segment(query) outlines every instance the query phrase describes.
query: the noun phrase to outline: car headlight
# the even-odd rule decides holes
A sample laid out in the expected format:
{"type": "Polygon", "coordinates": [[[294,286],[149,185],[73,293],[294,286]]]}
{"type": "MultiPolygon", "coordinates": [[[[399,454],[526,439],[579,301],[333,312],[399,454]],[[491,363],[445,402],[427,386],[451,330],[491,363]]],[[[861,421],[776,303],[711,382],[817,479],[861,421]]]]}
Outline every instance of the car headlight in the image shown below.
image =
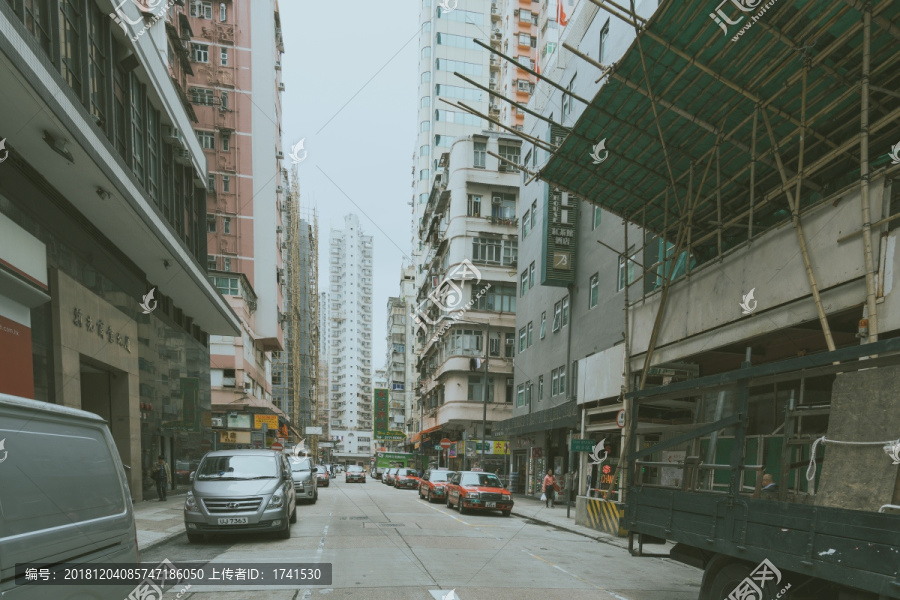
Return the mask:
{"type": "Polygon", "coordinates": [[[502,496],[502,500],[507,501],[511,500],[511,495],[507,494],[503,494],[502,496]]]}
{"type": "Polygon", "coordinates": [[[480,495],[478,492],[471,492],[466,495],[467,499],[475,500],[479,499],[480,495]]]}
{"type": "Polygon", "coordinates": [[[193,495],[192,491],[188,491],[186,496],[184,510],[195,512],[199,512],[200,509],[193,495]]]}
{"type": "Polygon", "coordinates": [[[282,508],[284,500],[282,494],[274,494],[270,500],[266,508],[282,508]]]}

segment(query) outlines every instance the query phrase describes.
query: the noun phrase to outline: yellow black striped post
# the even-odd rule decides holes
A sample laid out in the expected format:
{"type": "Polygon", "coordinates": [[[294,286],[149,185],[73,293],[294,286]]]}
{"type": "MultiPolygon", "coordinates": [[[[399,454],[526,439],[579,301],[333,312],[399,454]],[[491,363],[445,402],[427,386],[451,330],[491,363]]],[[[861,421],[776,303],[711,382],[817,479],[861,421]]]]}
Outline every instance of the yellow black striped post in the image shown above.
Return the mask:
{"type": "Polygon", "coordinates": [[[588,526],[596,530],[612,535],[623,537],[628,534],[622,525],[624,521],[624,507],[615,502],[600,499],[588,498],[586,508],[588,526]]]}

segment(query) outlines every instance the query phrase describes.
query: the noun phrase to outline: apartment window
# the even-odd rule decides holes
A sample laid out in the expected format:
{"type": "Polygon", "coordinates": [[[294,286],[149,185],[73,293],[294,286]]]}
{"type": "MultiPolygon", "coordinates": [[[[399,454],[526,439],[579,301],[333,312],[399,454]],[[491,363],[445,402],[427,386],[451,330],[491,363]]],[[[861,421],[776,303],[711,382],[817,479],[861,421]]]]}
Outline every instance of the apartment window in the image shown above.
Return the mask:
{"type": "Polygon", "coordinates": [[[626,268],[626,260],[623,256],[619,258],[617,281],[617,291],[622,291],[627,283],[625,283],[626,271],[627,271],[627,282],[629,285],[635,281],[635,261],[637,257],[637,254],[633,254],[630,260],[627,261],[627,269],[626,268]]]}
{"type": "Polygon", "coordinates": [[[563,366],[558,369],[559,377],[559,394],[566,394],[567,390],[566,383],[566,368],[567,367],[563,366]]]}
{"type": "Polygon", "coordinates": [[[215,255],[207,255],[207,266],[208,270],[216,270],[217,268],[217,260],[215,255]]]}
{"type": "Polygon", "coordinates": [[[536,217],[537,213],[537,201],[533,201],[532,203],[531,212],[531,229],[533,230],[535,226],[536,217]]]}
{"type": "Polygon", "coordinates": [[[561,301],[554,304],[554,313],[553,320],[552,331],[555,332],[559,330],[561,326],[562,305],[561,301]]]}
{"type": "Polygon", "coordinates": [[[527,347],[531,347],[533,343],[533,322],[529,322],[527,325],[527,347]]]}
{"type": "Polygon", "coordinates": [[[223,369],[223,387],[235,387],[236,383],[236,376],[235,369],[223,369]]]}
{"type": "Polygon", "coordinates": [[[223,217],[223,233],[228,234],[232,233],[231,232],[231,218],[229,217],[223,217]]]}
{"type": "Polygon", "coordinates": [[[480,46],[477,45],[472,38],[451,34],[438,32],[436,35],[436,44],[441,45],[465,49],[480,50],[480,46]]]}
{"type": "Polygon", "coordinates": [[[532,22],[532,14],[529,10],[520,9],[518,10],[519,22],[532,22]]]}
{"type": "Polygon", "coordinates": [[[516,219],[516,198],[515,194],[495,193],[492,193],[491,208],[491,215],[493,218],[510,219],[516,219]]]}
{"type": "Polygon", "coordinates": [[[481,117],[467,113],[455,111],[437,109],[439,110],[435,110],[435,120],[450,123],[469,125],[478,126],[482,125],[482,121],[481,117]]]}
{"type": "Polygon", "coordinates": [[[237,277],[211,277],[210,279],[214,281],[216,287],[219,292],[224,295],[239,295],[239,285],[237,277]]]}
{"type": "Polygon", "coordinates": [[[212,3],[199,0],[193,0],[190,5],[190,16],[193,17],[202,18],[212,20],[212,3]]]}
{"type": "Polygon", "coordinates": [[[220,3],[219,10],[219,18],[220,22],[225,22],[227,19],[227,8],[225,3],[220,3]]]}
{"type": "Polygon", "coordinates": [[[202,148],[212,150],[215,148],[215,137],[213,132],[203,131],[197,131],[196,134],[199,142],[202,148]]]}
{"type": "Polygon", "coordinates": [[[471,299],[476,310],[507,312],[514,313],[516,309],[516,288],[515,284],[492,284],[489,289],[486,284],[483,286],[472,286],[472,295],[471,299]]]}
{"type": "Polygon", "coordinates": [[[540,331],[540,338],[543,339],[545,338],[546,328],[546,311],[543,311],[541,316],[540,331]]]}
{"type": "MultiPolygon", "coordinates": [[[[435,60],[435,69],[453,72],[459,72],[463,75],[481,77],[483,70],[483,65],[479,63],[473,63],[439,58],[435,60]]],[[[429,21],[425,26],[431,26],[429,21]]]]}
{"type": "Polygon", "coordinates": [[[592,229],[596,229],[600,225],[601,219],[601,210],[599,206],[595,205],[593,207],[593,220],[592,229]]]}
{"type": "MultiPolygon", "coordinates": [[[[485,378],[482,376],[468,376],[468,389],[467,398],[469,401],[482,402],[484,401],[484,392],[483,383],[485,378]]],[[[487,377],[487,402],[494,402],[494,377],[487,377]]]]}
{"type": "Polygon", "coordinates": [[[577,75],[573,75],[572,79],[566,89],[570,94],[563,94],[562,105],[562,116],[564,120],[572,111],[573,98],[571,94],[574,91],[575,80],[577,75]]]}
{"type": "Polygon", "coordinates": [[[429,96],[423,96],[420,100],[420,108],[430,108],[431,102],[431,97],[429,96]]]}
{"type": "Polygon", "coordinates": [[[534,69],[534,64],[532,60],[529,56],[523,55],[518,57],[518,62],[525,67],[532,70],[534,69]]]}
{"type": "Polygon", "coordinates": [[[207,215],[207,232],[211,233],[215,233],[217,229],[217,221],[215,215],[207,215]]]}
{"type": "Polygon", "coordinates": [[[512,358],[514,355],[514,345],[515,333],[505,333],[505,345],[504,343],[505,350],[505,358],[512,358]]]}
{"type": "Polygon", "coordinates": [[[206,105],[214,105],[215,101],[214,90],[206,88],[191,87],[191,101],[193,104],[206,105]]]}
{"type": "Polygon", "coordinates": [[[551,397],[557,395],[559,392],[559,369],[553,369],[551,373],[551,397]]]}
{"type": "Polygon", "coordinates": [[[420,146],[419,152],[419,156],[425,157],[426,156],[430,156],[431,152],[431,146],[426,144],[427,145],[424,145],[420,146]]]}
{"type": "Polygon", "coordinates": [[[520,146],[509,144],[500,144],[498,150],[498,154],[509,162],[500,161],[500,170],[510,172],[518,172],[517,166],[520,161],[520,146]]]}
{"type": "Polygon", "coordinates": [[[463,100],[468,100],[480,102],[483,100],[483,93],[479,90],[475,89],[443,84],[435,84],[435,95],[463,100]]]}
{"type": "Polygon", "coordinates": [[[600,33],[599,46],[598,61],[602,64],[606,56],[606,46],[609,35],[610,25],[609,19],[608,18],[600,33]]]}
{"type": "Polygon", "coordinates": [[[567,326],[569,322],[569,297],[567,296],[562,299],[562,326],[567,326]]]}
{"type": "Polygon", "coordinates": [[[529,289],[533,288],[535,283],[536,276],[535,271],[535,262],[533,261],[529,268],[529,289]]]}
{"type": "Polygon", "coordinates": [[[542,400],[543,398],[544,378],[543,374],[538,377],[538,400],[542,400]]]}
{"type": "Polygon", "coordinates": [[[424,48],[423,48],[420,55],[422,59],[430,59],[431,57],[431,48],[432,47],[428,46],[424,48]]]}
{"type": "Polygon", "coordinates": [[[228,49],[226,48],[221,48],[220,51],[220,65],[223,66],[228,66],[228,49]]]}
{"type": "Polygon", "coordinates": [[[527,46],[531,46],[531,36],[526,33],[518,33],[518,39],[519,45],[527,46]]]}
{"type": "Polygon", "coordinates": [[[524,384],[519,384],[517,387],[517,401],[516,403],[517,407],[522,407],[525,403],[525,399],[524,384]]]}
{"type": "Polygon", "coordinates": [[[530,406],[531,402],[533,393],[533,383],[527,382],[525,390],[525,404],[530,406]]]}
{"type": "Polygon", "coordinates": [[[526,336],[526,327],[522,327],[519,331],[519,353],[523,352],[526,348],[527,341],[526,336]]]}
{"type": "Polygon", "coordinates": [[[591,309],[598,304],[599,286],[599,278],[598,274],[594,274],[590,279],[589,304],[589,309],[591,309]]]}
{"type": "Polygon", "coordinates": [[[426,132],[430,131],[430,121],[422,121],[420,124],[420,132],[426,132]]]}
{"type": "Polygon", "coordinates": [[[222,184],[223,182],[222,190],[224,193],[228,193],[231,191],[230,188],[230,176],[224,175],[222,177],[222,184]]]}
{"type": "Polygon", "coordinates": [[[522,238],[526,238],[530,230],[531,221],[530,216],[530,209],[525,212],[523,217],[522,224],[522,238]]]}
{"type": "Polygon", "coordinates": [[[577,393],[578,378],[577,380],[578,373],[578,361],[572,361],[571,366],[569,373],[569,379],[572,384],[571,396],[575,396],[577,393]]]}
{"type": "Polygon", "coordinates": [[[431,79],[431,73],[430,71],[426,71],[421,74],[421,78],[420,81],[422,83],[430,83],[431,79]]]}
{"type": "Polygon", "coordinates": [[[516,264],[517,256],[517,241],[490,237],[477,237],[473,239],[473,261],[491,264],[500,264],[506,266],[511,266],[516,264]]]}
{"type": "Polygon", "coordinates": [[[430,178],[430,170],[428,169],[421,169],[419,175],[419,180],[429,180],[430,178]]]}
{"type": "Polygon", "coordinates": [[[231,258],[227,257],[224,257],[223,262],[224,260],[224,266],[223,270],[229,273],[232,269],[231,268],[231,258]]]}
{"type": "Polygon", "coordinates": [[[214,174],[208,174],[207,179],[207,188],[208,192],[212,193],[216,191],[216,182],[214,174]]]}
{"type": "Polygon", "coordinates": [[[222,150],[225,151],[230,151],[230,134],[223,133],[221,134],[222,150]]]}
{"type": "Polygon", "coordinates": [[[524,297],[525,293],[528,288],[528,269],[526,269],[522,272],[520,281],[521,285],[520,293],[520,297],[524,297]]]}
{"type": "Polygon", "coordinates": [[[227,91],[222,91],[221,94],[221,108],[224,109],[228,109],[229,107],[229,95],[227,91]]]}
{"type": "Polygon", "coordinates": [[[209,63],[209,45],[205,44],[191,43],[192,51],[192,60],[196,62],[205,63],[209,63]]]}
{"type": "Polygon", "coordinates": [[[486,142],[474,142],[474,168],[485,168],[486,164],[486,142]]]}
{"type": "Polygon", "coordinates": [[[500,346],[501,348],[501,334],[498,332],[492,332],[489,342],[489,355],[499,357],[501,353],[500,346]]]}
{"type": "Polygon", "coordinates": [[[425,193],[421,193],[420,195],[419,193],[419,204],[427,202],[429,194],[425,193]]]}

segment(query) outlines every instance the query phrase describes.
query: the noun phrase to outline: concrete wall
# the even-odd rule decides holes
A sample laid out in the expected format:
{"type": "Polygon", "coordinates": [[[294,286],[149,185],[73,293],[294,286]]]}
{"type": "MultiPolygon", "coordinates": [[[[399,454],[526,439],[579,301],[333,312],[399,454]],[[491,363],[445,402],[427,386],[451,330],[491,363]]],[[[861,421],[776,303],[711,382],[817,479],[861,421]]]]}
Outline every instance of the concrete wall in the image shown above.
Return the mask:
{"type": "MultiPolygon", "coordinates": [[[[671,286],[664,319],[660,329],[653,363],[666,362],[817,318],[816,312],[795,231],[789,222],[753,241],[752,245],[738,248],[718,263],[713,261],[693,271],[689,279],[681,278],[671,286]],[[753,288],[758,305],[750,316],[743,316],[740,301],[753,288]]],[[[838,238],[862,229],[859,194],[858,190],[819,206],[801,217],[812,266],[827,315],[865,302],[863,244],[861,234],[838,244],[838,238]]],[[[633,367],[640,367],[647,348],[659,302],[660,293],[656,293],[634,308],[631,323],[633,367]]],[[[881,218],[884,178],[876,178],[872,181],[870,198],[873,221],[881,218]]],[[[900,326],[896,302],[885,303],[880,329],[884,331],[900,326]]],[[[880,260],[877,230],[873,230],[873,250],[876,266],[880,260]]],[[[891,243],[887,262],[892,273],[897,260],[891,243]]],[[[886,277],[885,295],[890,296],[890,279],[886,277]]]]}
{"type": "MultiPolygon", "coordinates": [[[[872,442],[895,440],[900,436],[900,413],[897,409],[897,398],[900,393],[900,365],[841,374],[837,376],[832,390],[831,409],[827,439],[839,441],[872,442]]],[[[826,443],[824,453],[825,459],[821,466],[820,486],[816,498],[817,505],[860,510],[877,511],[882,504],[900,504],[900,495],[897,491],[900,484],[899,467],[885,454],[882,445],[843,445],[826,443]]]]}

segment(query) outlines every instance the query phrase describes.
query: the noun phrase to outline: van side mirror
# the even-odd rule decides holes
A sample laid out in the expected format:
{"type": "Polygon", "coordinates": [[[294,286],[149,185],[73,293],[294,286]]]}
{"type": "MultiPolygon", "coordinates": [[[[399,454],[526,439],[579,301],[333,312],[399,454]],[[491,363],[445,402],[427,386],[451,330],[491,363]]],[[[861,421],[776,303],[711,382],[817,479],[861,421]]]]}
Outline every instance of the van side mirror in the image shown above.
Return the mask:
{"type": "Polygon", "coordinates": [[[189,476],[189,480],[192,481],[194,480],[196,471],[192,471],[189,476]]]}

